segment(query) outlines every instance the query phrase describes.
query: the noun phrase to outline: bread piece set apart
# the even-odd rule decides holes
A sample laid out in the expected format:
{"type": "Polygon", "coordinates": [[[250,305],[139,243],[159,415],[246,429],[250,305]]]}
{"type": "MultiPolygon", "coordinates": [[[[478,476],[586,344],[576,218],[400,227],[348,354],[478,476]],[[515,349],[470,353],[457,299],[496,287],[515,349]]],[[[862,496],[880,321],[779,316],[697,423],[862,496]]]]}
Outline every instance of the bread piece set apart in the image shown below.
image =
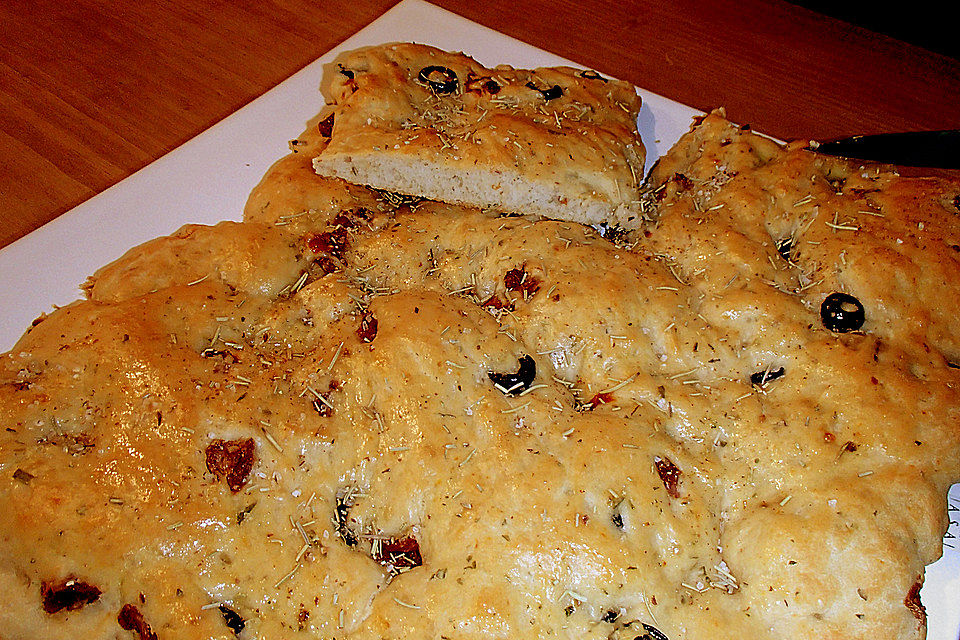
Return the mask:
{"type": "Polygon", "coordinates": [[[640,101],[628,84],[570,69],[485,69],[466,56],[399,43],[348,53],[331,68],[331,102],[250,195],[243,222],[194,225],[136,248],[89,278],[83,299],[38,321],[0,362],[0,593],[0,638],[338,638],[605,638],[634,640],[923,638],[926,618],[919,596],[925,566],[940,556],[948,487],[960,477],[960,334],[954,322],[960,291],[960,184],[822,157],[795,143],[784,147],[728,122],[720,111],[701,117],[642,183],[643,150],[634,124],[640,101]]]}

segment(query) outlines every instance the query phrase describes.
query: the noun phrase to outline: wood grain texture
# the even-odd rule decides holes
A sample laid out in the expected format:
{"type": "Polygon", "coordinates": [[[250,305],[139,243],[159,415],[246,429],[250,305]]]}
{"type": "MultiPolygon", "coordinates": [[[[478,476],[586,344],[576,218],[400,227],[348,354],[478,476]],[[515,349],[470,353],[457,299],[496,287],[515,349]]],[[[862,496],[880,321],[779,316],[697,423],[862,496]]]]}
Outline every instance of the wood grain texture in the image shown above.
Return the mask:
{"type": "MultiPolygon", "coordinates": [[[[139,1],[97,0],[8,0],[0,4],[0,246],[6,245],[163,155],[271,88],[376,18],[394,3],[390,0],[251,0],[139,1]]],[[[779,0],[682,0],[618,2],[603,0],[495,0],[479,3],[436,0],[437,4],[477,22],[699,109],[726,106],[730,118],[781,138],[829,138],[847,134],[918,129],[960,128],[960,62],[820,15],[779,0]]]]}

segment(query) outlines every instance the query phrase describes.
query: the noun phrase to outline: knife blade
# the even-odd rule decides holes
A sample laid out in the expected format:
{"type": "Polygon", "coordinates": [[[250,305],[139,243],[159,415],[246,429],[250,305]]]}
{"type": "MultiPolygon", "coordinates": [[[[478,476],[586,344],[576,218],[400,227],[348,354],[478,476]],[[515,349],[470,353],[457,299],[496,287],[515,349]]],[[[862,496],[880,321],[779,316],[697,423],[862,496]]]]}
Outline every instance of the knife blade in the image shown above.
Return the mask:
{"type": "Polygon", "coordinates": [[[960,169],[960,130],[943,130],[865,135],[861,135],[820,143],[812,143],[809,148],[819,153],[856,159],[867,160],[898,165],[922,167],[933,167],[949,169],[960,169]]]}

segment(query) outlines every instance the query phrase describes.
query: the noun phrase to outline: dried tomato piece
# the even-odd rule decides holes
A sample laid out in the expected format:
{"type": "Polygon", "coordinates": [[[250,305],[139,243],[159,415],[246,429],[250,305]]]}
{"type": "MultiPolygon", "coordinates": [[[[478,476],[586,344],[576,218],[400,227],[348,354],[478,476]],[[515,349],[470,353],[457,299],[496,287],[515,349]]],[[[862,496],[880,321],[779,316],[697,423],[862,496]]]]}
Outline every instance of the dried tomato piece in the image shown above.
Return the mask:
{"type": "Polygon", "coordinates": [[[320,269],[324,275],[336,272],[340,270],[340,265],[332,258],[328,256],[325,256],[315,261],[315,263],[320,269]]]}
{"type": "Polygon", "coordinates": [[[65,609],[69,611],[77,610],[93,602],[97,601],[102,593],[97,587],[76,579],[69,578],[58,583],[43,582],[41,586],[41,596],[43,610],[50,615],[65,609]]]}
{"type": "Polygon", "coordinates": [[[481,303],[481,306],[488,309],[503,310],[505,309],[512,310],[514,305],[510,305],[501,300],[496,294],[492,294],[487,300],[481,303]]]}
{"type": "Polygon", "coordinates": [[[378,322],[372,313],[366,312],[361,319],[360,325],[357,330],[357,335],[362,342],[369,343],[373,341],[377,334],[378,328],[378,322]]]}
{"type": "Polygon", "coordinates": [[[152,630],[137,607],[133,605],[128,604],[123,606],[118,615],[118,623],[122,629],[136,632],[138,636],[139,640],[158,640],[158,636],[152,630]]]}
{"type": "Polygon", "coordinates": [[[515,269],[511,269],[504,275],[504,284],[508,291],[518,291],[523,293],[525,297],[529,297],[536,293],[540,287],[540,283],[539,279],[528,275],[524,267],[515,269]]]}
{"type": "Polygon", "coordinates": [[[920,576],[908,592],[904,601],[905,605],[918,620],[922,624],[926,624],[926,615],[925,608],[921,601],[920,592],[923,582],[922,576],[920,576]]]}
{"type": "Polygon", "coordinates": [[[328,117],[318,123],[318,130],[321,136],[328,138],[332,136],[332,132],[334,123],[334,115],[332,112],[328,117]]]}
{"type": "Polygon", "coordinates": [[[525,272],[521,267],[520,269],[512,269],[507,272],[504,277],[504,284],[509,291],[516,291],[520,289],[524,280],[525,272]]]}
{"type": "Polygon", "coordinates": [[[339,212],[329,224],[334,227],[355,228],[361,226],[362,221],[369,220],[371,215],[369,210],[363,207],[356,207],[339,212]]]}
{"type": "Polygon", "coordinates": [[[600,405],[610,403],[612,402],[614,398],[613,394],[608,392],[606,393],[601,392],[594,395],[589,402],[586,408],[592,409],[600,405]]]}
{"type": "Polygon", "coordinates": [[[676,186],[677,193],[688,191],[693,188],[694,184],[690,178],[683,174],[679,173],[675,173],[670,179],[676,186]]]}
{"type": "Polygon", "coordinates": [[[672,498],[680,498],[679,485],[681,477],[681,471],[673,462],[668,459],[657,456],[654,461],[657,472],[667,492],[672,498]]]}
{"type": "Polygon", "coordinates": [[[225,479],[230,490],[234,493],[239,492],[247,482],[256,459],[256,445],[252,437],[230,441],[219,439],[212,441],[205,450],[207,469],[221,480],[225,479]]]}
{"type": "Polygon", "coordinates": [[[401,538],[393,538],[383,541],[379,541],[373,546],[371,554],[374,560],[397,573],[423,565],[419,544],[415,537],[409,536],[401,538]]]}
{"type": "Polygon", "coordinates": [[[342,257],[347,245],[347,236],[344,229],[339,228],[331,232],[324,232],[312,234],[306,238],[306,244],[308,249],[317,254],[327,254],[338,258],[342,257]]]}

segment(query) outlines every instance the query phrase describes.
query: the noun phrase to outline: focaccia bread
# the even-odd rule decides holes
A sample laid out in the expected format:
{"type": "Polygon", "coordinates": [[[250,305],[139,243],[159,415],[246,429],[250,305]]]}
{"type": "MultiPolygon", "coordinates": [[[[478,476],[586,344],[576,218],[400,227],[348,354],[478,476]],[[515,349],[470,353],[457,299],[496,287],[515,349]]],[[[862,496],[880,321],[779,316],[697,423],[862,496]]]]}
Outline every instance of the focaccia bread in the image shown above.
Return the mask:
{"type": "Polygon", "coordinates": [[[643,177],[644,149],[636,125],[641,100],[632,85],[591,72],[562,67],[522,70],[504,66],[488,69],[463,54],[449,53],[427,46],[402,43],[357,50],[341,58],[330,75],[327,100],[334,109],[325,124],[332,136],[329,145],[314,161],[317,173],[383,189],[447,202],[589,223],[606,222],[635,227],[639,218],[639,188],[643,177]]]}
{"type": "Polygon", "coordinates": [[[250,196],[245,222],[192,227],[138,247],[91,277],[81,300],[40,320],[0,362],[0,593],[0,636],[5,640],[70,637],[139,639],[274,638],[398,639],[583,638],[626,640],[923,638],[924,616],[918,593],[924,565],[938,557],[945,525],[945,489],[960,476],[957,330],[942,320],[960,291],[958,184],[909,179],[776,145],[713,115],[698,122],[650,176],[645,228],[610,240],[581,224],[425,202],[415,204],[312,174],[300,151],[324,145],[308,130],[250,196]]]}

